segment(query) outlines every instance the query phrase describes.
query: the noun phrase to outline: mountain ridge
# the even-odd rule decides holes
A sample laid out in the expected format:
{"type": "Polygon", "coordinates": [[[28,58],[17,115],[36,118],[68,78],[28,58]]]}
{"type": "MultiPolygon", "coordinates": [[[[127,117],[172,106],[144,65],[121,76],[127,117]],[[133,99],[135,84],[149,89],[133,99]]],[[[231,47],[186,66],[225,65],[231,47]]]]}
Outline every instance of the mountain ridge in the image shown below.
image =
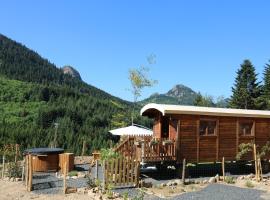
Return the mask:
{"type": "Polygon", "coordinates": [[[151,103],[170,104],[174,104],[189,105],[193,105],[196,97],[197,97],[198,94],[189,87],[182,84],[176,84],[174,87],[167,92],[163,94],[155,93],[151,95],[147,98],[141,101],[140,103],[143,104],[151,103]]]}

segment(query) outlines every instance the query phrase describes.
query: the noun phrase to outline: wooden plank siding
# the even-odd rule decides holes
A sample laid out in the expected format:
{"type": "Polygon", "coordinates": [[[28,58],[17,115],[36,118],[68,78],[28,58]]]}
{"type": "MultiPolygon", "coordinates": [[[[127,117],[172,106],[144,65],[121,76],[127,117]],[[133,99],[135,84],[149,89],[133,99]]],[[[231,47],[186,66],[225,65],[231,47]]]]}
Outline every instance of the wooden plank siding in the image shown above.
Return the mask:
{"type": "Polygon", "coordinates": [[[160,114],[155,118],[153,128],[153,137],[156,138],[161,138],[161,116],[160,114]]]}
{"type": "MultiPolygon", "coordinates": [[[[224,156],[226,160],[232,161],[236,159],[236,155],[238,151],[239,144],[243,143],[254,142],[259,146],[259,150],[266,142],[270,140],[270,119],[264,118],[245,118],[218,116],[184,115],[174,115],[165,116],[170,119],[169,128],[169,139],[176,139],[176,147],[177,161],[181,162],[185,157],[188,162],[210,162],[221,161],[224,156]],[[199,128],[201,119],[206,120],[216,120],[216,135],[201,136],[199,128]],[[239,135],[239,129],[240,131],[239,123],[246,120],[254,122],[254,135],[246,136],[239,135]]],[[[160,122],[162,122],[159,115],[158,121],[154,127],[154,136],[162,136],[160,122]],[[156,130],[159,133],[155,133],[156,130]]],[[[245,156],[244,159],[252,160],[252,153],[245,156]]]]}

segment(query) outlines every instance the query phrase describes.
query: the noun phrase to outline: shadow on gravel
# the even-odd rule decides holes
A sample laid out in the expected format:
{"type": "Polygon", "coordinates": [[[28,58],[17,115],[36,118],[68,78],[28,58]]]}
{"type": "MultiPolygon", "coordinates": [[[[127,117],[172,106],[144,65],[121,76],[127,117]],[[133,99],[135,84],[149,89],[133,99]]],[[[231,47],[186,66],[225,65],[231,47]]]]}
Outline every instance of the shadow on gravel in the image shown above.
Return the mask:
{"type": "Polygon", "coordinates": [[[45,179],[51,176],[52,175],[45,174],[47,175],[33,175],[33,179],[45,179]]]}
{"type": "MultiPolygon", "coordinates": [[[[186,174],[187,178],[194,178],[211,177],[216,175],[217,174],[222,174],[222,170],[221,163],[203,163],[201,164],[191,165],[186,168],[186,174]]],[[[174,179],[181,178],[181,173],[182,175],[181,169],[169,168],[166,170],[162,170],[158,171],[155,167],[149,167],[151,168],[147,168],[141,169],[141,178],[145,179],[150,178],[154,180],[158,180],[158,181],[174,179]]],[[[248,163],[226,163],[225,170],[226,175],[244,175],[252,173],[254,173],[254,166],[248,163]]]]}
{"type": "Polygon", "coordinates": [[[41,190],[55,188],[60,187],[62,181],[51,181],[53,182],[49,182],[37,183],[33,185],[33,190],[41,190]]]}

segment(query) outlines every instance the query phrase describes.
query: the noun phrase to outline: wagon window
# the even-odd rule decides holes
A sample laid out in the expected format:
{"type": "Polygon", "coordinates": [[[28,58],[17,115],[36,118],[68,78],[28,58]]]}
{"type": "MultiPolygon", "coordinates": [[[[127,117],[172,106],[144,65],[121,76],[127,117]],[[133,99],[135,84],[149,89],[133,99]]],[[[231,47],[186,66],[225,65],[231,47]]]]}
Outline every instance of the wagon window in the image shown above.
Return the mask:
{"type": "Polygon", "coordinates": [[[216,135],[216,121],[212,120],[211,121],[209,120],[201,120],[200,123],[200,134],[201,136],[206,135],[216,135]]]}
{"type": "Polygon", "coordinates": [[[161,130],[162,128],[161,132],[162,130],[161,137],[164,138],[168,138],[169,136],[169,119],[167,117],[163,117],[162,121],[161,130]]]}
{"type": "Polygon", "coordinates": [[[249,136],[254,135],[254,127],[253,129],[254,125],[254,122],[250,121],[252,122],[239,122],[239,135],[244,136],[249,136]]]}

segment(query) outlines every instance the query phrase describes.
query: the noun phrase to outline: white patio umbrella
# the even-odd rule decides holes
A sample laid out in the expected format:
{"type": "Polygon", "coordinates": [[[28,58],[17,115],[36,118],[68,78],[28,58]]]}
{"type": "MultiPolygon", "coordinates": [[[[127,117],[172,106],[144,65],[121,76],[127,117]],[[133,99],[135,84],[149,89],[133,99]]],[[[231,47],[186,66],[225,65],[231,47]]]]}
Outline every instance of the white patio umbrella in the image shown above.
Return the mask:
{"type": "Polygon", "coordinates": [[[114,135],[122,136],[125,135],[144,136],[151,136],[153,135],[153,131],[150,129],[146,128],[142,126],[133,124],[133,125],[126,127],[116,129],[108,131],[114,135]]]}

